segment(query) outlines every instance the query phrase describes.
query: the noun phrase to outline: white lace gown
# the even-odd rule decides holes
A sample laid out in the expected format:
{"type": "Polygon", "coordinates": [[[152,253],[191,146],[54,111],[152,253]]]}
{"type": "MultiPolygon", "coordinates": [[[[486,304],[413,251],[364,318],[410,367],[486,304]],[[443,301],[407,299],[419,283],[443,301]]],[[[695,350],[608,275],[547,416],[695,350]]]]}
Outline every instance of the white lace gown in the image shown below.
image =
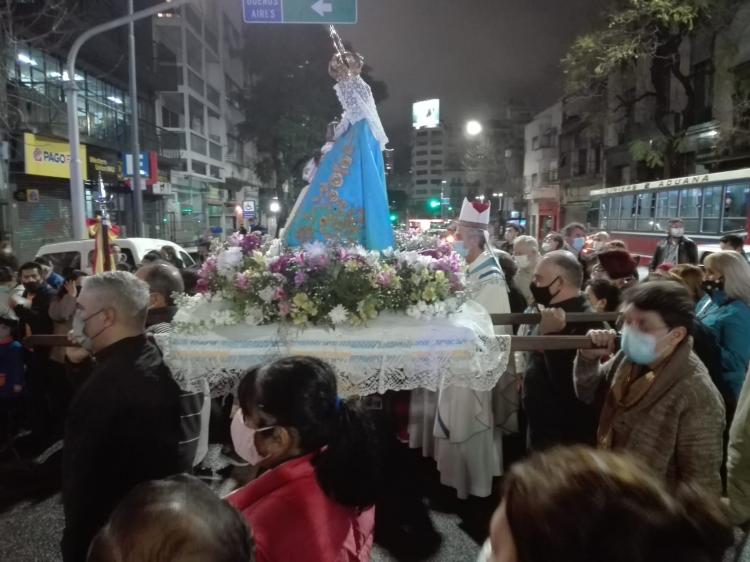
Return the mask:
{"type": "MultiPolygon", "coordinates": [[[[459,498],[466,499],[470,495],[487,498],[492,492],[492,480],[503,473],[502,436],[517,430],[518,395],[512,369],[508,370],[492,391],[480,392],[453,386],[443,389],[438,393],[423,390],[413,391],[410,407],[410,447],[422,449],[424,455],[436,458],[442,484],[455,488],[459,498]]],[[[472,299],[479,303],[491,314],[510,313],[507,289],[504,277],[491,254],[485,252],[467,268],[467,285],[472,299]]]]}

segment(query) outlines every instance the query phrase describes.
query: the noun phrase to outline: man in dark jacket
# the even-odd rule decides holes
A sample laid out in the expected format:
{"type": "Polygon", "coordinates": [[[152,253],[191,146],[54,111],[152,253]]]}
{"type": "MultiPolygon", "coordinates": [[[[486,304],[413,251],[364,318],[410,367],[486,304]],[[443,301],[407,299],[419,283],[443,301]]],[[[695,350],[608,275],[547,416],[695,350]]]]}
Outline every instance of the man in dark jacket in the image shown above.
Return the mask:
{"type": "Polygon", "coordinates": [[[172,328],[171,323],[177,311],[173,295],[185,293],[185,289],[182,275],[179,269],[167,262],[160,261],[154,263],[141,266],[135,274],[137,278],[148,284],[150,292],[149,308],[146,323],[147,333],[158,334],[170,333],[172,328]]]}
{"type": "Polygon", "coordinates": [[[670,264],[674,266],[681,264],[698,264],[698,251],[697,246],[693,240],[685,236],[684,224],[682,219],[674,219],[670,221],[668,235],[666,239],[659,243],[656,249],[650,265],[650,270],[653,271],[659,266],[663,264],[670,264]]]}
{"type": "MultiPolygon", "coordinates": [[[[65,514],[65,527],[62,544],[64,562],[84,562],[90,542],[122,498],[137,484],[179,472],[180,410],[179,399],[180,391],[156,346],[147,339],[144,328],[149,302],[149,287],[130,273],[114,271],[87,278],[79,296],[72,337],[93,353],[93,371],[78,391],[69,409],[63,450],[63,502],[65,514]]],[[[70,352],[70,359],[81,359],[77,352],[70,352]]]]}
{"type": "MultiPolygon", "coordinates": [[[[50,360],[50,347],[24,350],[24,360],[26,364],[32,436],[35,451],[40,452],[62,435],[62,414],[56,409],[61,399],[60,392],[56,392],[61,382],[59,369],[55,369],[50,360]]],[[[19,336],[53,334],[53,323],[48,312],[50,303],[56,294],[44,281],[43,267],[35,262],[29,262],[22,265],[19,270],[19,278],[24,287],[24,291],[21,297],[16,296],[12,297],[13,310],[19,321],[19,336]]]]}
{"type": "MultiPolygon", "coordinates": [[[[530,353],[524,379],[524,404],[528,419],[531,448],[538,450],[564,444],[594,444],[598,417],[593,409],[577,399],[574,390],[572,374],[576,351],[558,351],[539,351],[530,353]]],[[[583,274],[582,267],[574,255],[566,251],[554,251],[545,255],[536,267],[531,288],[536,303],[542,306],[542,320],[531,335],[584,335],[591,329],[601,328],[600,324],[566,324],[565,312],[591,312],[586,297],[580,290],[583,274]]]]}

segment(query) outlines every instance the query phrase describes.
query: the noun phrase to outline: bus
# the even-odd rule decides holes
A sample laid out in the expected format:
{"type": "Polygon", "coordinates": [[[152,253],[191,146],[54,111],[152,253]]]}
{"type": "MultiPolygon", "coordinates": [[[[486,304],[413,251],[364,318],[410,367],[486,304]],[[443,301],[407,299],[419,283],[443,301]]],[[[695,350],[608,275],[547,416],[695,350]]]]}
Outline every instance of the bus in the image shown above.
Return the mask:
{"type": "Polygon", "coordinates": [[[591,190],[592,203],[587,220],[592,231],[605,230],[614,238],[624,240],[631,252],[642,256],[641,265],[648,265],[658,243],[666,236],[670,219],[682,218],[685,225],[685,234],[699,244],[718,244],[721,237],[731,233],[746,237],[750,223],[750,167],[744,169],[648,182],[591,190]]]}

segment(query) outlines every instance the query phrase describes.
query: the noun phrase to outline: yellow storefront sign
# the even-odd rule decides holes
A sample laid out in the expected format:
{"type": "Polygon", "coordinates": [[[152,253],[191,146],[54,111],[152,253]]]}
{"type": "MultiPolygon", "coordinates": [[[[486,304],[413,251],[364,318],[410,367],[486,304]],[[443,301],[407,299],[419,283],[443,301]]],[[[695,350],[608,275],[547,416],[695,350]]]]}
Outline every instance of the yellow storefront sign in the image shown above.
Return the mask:
{"type": "MultiPolygon", "coordinates": [[[[24,133],[25,169],[26,174],[66,179],[70,179],[70,165],[71,155],[68,143],[48,139],[29,133],[24,133]]],[[[87,151],[85,145],[80,145],[81,171],[84,181],[88,180],[87,159],[87,151]]]]}

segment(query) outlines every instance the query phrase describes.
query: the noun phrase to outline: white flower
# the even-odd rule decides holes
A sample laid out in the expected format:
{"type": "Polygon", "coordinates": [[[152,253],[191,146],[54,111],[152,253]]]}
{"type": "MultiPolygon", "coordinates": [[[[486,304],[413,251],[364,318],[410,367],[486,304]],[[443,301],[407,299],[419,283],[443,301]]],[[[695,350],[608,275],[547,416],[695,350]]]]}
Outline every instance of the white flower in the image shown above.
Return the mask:
{"type": "Polygon", "coordinates": [[[220,253],[217,258],[217,269],[220,274],[226,277],[232,276],[242,261],[243,257],[241,248],[237,247],[232,247],[220,253]]]}
{"type": "Polygon", "coordinates": [[[421,318],[422,314],[419,309],[415,306],[409,306],[406,311],[406,314],[410,317],[417,319],[421,318]]]}
{"type": "Polygon", "coordinates": [[[421,271],[427,269],[431,267],[433,262],[434,261],[432,257],[423,255],[418,255],[415,267],[417,271],[421,271]]]}
{"type": "Polygon", "coordinates": [[[349,314],[347,310],[343,305],[339,304],[331,310],[328,314],[328,316],[332,323],[335,325],[343,324],[348,318],[349,314]]]}
{"type": "Polygon", "coordinates": [[[316,240],[316,241],[304,245],[303,249],[305,253],[308,258],[314,258],[323,256],[327,254],[327,247],[321,242],[316,240]]]}
{"type": "Polygon", "coordinates": [[[274,288],[269,286],[260,291],[257,295],[266,303],[270,303],[275,295],[276,291],[274,288]]]}
{"type": "Polygon", "coordinates": [[[375,268],[379,266],[381,258],[380,252],[376,251],[372,251],[367,254],[366,261],[369,266],[375,268]]]}
{"type": "Polygon", "coordinates": [[[264,315],[261,309],[252,306],[248,306],[245,310],[245,324],[252,326],[257,326],[262,324],[265,319],[264,315]]]}
{"type": "Polygon", "coordinates": [[[427,309],[427,304],[423,301],[419,301],[416,306],[419,311],[421,312],[425,312],[427,309]]]}

